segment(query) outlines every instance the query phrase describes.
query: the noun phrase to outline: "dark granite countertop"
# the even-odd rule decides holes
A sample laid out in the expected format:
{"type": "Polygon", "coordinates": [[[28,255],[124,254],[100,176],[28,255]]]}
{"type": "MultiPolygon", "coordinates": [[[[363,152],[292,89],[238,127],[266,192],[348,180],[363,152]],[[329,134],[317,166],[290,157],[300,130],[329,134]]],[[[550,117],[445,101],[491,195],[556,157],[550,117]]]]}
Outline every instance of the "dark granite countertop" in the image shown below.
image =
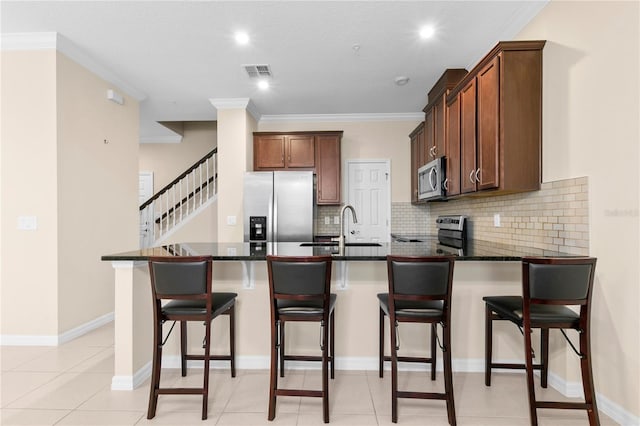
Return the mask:
{"type": "Polygon", "coordinates": [[[520,261],[522,257],[531,256],[567,257],[572,255],[558,252],[526,247],[507,245],[477,240],[470,240],[463,249],[452,248],[438,244],[437,240],[422,242],[399,242],[381,243],[380,247],[360,246],[346,246],[343,253],[338,253],[338,247],[334,245],[304,246],[297,242],[281,243],[267,243],[263,245],[248,243],[184,243],[174,244],[101,256],[102,261],[145,261],[151,256],[185,256],[196,255],[212,256],[213,260],[222,261],[248,261],[265,260],[267,254],[303,256],[330,254],[337,260],[358,261],[384,261],[388,254],[410,256],[435,256],[449,254],[457,255],[458,260],[467,261],[520,261]]]}

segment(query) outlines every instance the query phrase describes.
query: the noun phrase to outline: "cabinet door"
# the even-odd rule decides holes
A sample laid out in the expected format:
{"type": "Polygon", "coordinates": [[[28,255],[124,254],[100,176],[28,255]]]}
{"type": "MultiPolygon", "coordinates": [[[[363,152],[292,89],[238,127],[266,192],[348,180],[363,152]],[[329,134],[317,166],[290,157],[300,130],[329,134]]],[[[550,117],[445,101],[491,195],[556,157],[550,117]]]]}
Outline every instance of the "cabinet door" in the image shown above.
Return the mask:
{"type": "Polygon", "coordinates": [[[500,79],[499,66],[500,56],[496,56],[489,64],[478,73],[477,82],[477,114],[478,126],[477,137],[478,149],[477,158],[479,171],[478,176],[478,190],[490,189],[499,187],[499,128],[499,112],[500,104],[499,89],[500,79]]]}
{"type": "Polygon", "coordinates": [[[262,135],[254,137],[254,170],[266,170],[281,169],[285,167],[285,136],[281,135],[262,135]]]}
{"type": "Polygon", "coordinates": [[[427,163],[436,158],[435,151],[435,139],[434,128],[435,124],[434,109],[432,108],[427,111],[425,115],[424,138],[424,144],[425,150],[423,153],[424,156],[422,165],[427,163]]]}
{"type": "Polygon", "coordinates": [[[417,178],[417,171],[420,166],[419,162],[421,161],[420,156],[418,139],[417,135],[413,135],[410,140],[411,158],[410,170],[411,176],[411,203],[418,203],[417,178]]]}
{"type": "Polygon", "coordinates": [[[313,168],[315,165],[314,142],[314,135],[293,135],[287,136],[286,153],[286,162],[287,168],[313,168]]]}
{"type": "Polygon", "coordinates": [[[434,150],[433,148],[434,157],[440,157],[445,155],[446,126],[445,95],[443,95],[437,103],[433,106],[434,132],[434,150]]]}
{"type": "Polygon", "coordinates": [[[476,168],[476,81],[473,79],[459,92],[460,112],[461,169],[460,183],[461,193],[467,193],[476,191],[476,182],[475,178],[476,168]]]}
{"type": "Polygon", "coordinates": [[[461,162],[461,154],[460,150],[461,146],[460,103],[460,98],[457,97],[447,105],[446,112],[446,125],[447,133],[445,154],[446,156],[446,186],[447,196],[451,196],[460,194],[460,182],[461,172],[460,168],[461,162]]]}
{"type": "Polygon", "coordinates": [[[340,164],[341,160],[340,149],[340,136],[336,135],[317,135],[315,143],[316,171],[317,179],[317,204],[340,204],[341,199],[340,194],[340,164]]]}

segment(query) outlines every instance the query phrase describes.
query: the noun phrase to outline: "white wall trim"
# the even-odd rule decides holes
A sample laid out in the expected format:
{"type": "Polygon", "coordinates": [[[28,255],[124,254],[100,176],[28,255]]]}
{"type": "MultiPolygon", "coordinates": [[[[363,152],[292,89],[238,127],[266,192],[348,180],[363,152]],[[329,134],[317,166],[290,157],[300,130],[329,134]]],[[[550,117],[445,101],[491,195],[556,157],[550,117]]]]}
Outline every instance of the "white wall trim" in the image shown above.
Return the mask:
{"type": "Polygon", "coordinates": [[[364,113],[342,114],[294,114],[272,115],[262,115],[259,121],[262,122],[360,122],[383,121],[420,121],[424,120],[424,112],[411,113],[364,113]]]}
{"type": "Polygon", "coordinates": [[[0,335],[0,346],[56,346],[70,341],[102,326],[114,320],[114,313],[110,312],[86,323],[58,335],[0,335]]]}
{"type": "MultiPolygon", "coordinates": [[[[599,410],[621,425],[626,426],[636,426],[640,424],[640,418],[607,398],[598,392],[596,396],[599,410]]],[[[336,357],[336,370],[360,371],[365,370],[374,371],[378,370],[378,357],[336,357]]],[[[111,390],[133,390],[150,377],[152,365],[150,361],[133,376],[113,376],[111,390]]],[[[567,397],[582,397],[582,383],[574,382],[568,382],[550,372],[549,377],[549,385],[567,397]]],[[[237,369],[256,370],[266,370],[270,368],[270,356],[237,356],[236,361],[237,369]]],[[[484,358],[481,359],[452,359],[453,372],[484,373],[484,358]]],[[[287,369],[297,370],[308,369],[320,369],[320,362],[295,362],[287,361],[287,369]]],[[[163,368],[169,368],[176,369],[180,368],[180,359],[178,355],[163,357],[163,368]]],[[[398,368],[402,371],[427,371],[429,367],[424,364],[418,364],[400,363],[398,368]]],[[[211,361],[210,369],[229,369],[229,361],[211,361]]],[[[504,372],[514,374],[524,374],[524,370],[500,369],[493,369],[494,372],[504,372]]],[[[187,361],[188,368],[202,368],[202,361],[187,361]]],[[[437,371],[443,371],[442,358],[437,361],[437,371]]],[[[385,371],[390,370],[390,363],[385,361],[385,371]]],[[[516,360],[503,361],[499,362],[520,362],[516,360]]]]}
{"type": "Polygon", "coordinates": [[[250,98],[210,98],[209,100],[212,105],[218,110],[223,109],[244,109],[249,112],[256,121],[259,121],[261,118],[261,114],[257,109],[255,105],[250,98]]]}
{"type": "Polygon", "coordinates": [[[130,391],[135,389],[143,383],[151,376],[152,370],[152,362],[150,361],[140,369],[132,376],[112,376],[111,390],[120,391],[130,391]]]}
{"type": "Polygon", "coordinates": [[[121,79],[111,70],[97,62],[71,41],[62,35],[56,32],[40,32],[36,33],[9,33],[0,35],[1,50],[32,50],[55,49],[64,54],[80,65],[88,69],[106,81],[116,86],[121,90],[138,101],[142,101],[146,98],[146,94],[130,85],[121,79]]]}

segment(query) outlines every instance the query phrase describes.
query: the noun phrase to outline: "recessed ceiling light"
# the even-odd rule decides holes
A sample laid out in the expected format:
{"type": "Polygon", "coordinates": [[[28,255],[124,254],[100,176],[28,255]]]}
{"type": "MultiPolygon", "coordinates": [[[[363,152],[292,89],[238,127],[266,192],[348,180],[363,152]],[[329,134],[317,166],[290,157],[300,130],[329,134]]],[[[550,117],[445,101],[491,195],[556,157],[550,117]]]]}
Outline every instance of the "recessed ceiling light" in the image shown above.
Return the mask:
{"type": "Polygon", "coordinates": [[[435,33],[435,29],[433,26],[429,25],[430,26],[425,26],[420,29],[419,34],[421,39],[425,40],[431,38],[435,33]]]}
{"type": "Polygon", "coordinates": [[[260,80],[258,83],[258,88],[261,90],[267,90],[270,86],[269,82],[266,80],[260,80]]]}
{"type": "Polygon", "coordinates": [[[250,42],[249,35],[245,32],[236,32],[234,36],[235,40],[238,45],[246,45],[250,42]]]}

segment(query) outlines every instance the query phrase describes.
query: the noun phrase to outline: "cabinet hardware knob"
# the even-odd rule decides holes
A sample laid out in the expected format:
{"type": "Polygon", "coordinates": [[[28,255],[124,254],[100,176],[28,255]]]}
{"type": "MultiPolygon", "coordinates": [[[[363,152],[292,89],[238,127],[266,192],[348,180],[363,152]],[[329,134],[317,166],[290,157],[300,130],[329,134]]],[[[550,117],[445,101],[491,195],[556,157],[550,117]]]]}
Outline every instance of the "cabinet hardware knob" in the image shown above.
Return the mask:
{"type": "Polygon", "coordinates": [[[474,172],[476,171],[472,170],[471,171],[469,177],[469,179],[471,183],[475,183],[474,179],[473,178],[474,172]]]}
{"type": "Polygon", "coordinates": [[[476,182],[480,182],[479,178],[480,168],[478,168],[475,173],[475,178],[476,182]]]}
{"type": "Polygon", "coordinates": [[[445,190],[448,191],[448,186],[449,178],[446,178],[443,184],[445,190]]]}

